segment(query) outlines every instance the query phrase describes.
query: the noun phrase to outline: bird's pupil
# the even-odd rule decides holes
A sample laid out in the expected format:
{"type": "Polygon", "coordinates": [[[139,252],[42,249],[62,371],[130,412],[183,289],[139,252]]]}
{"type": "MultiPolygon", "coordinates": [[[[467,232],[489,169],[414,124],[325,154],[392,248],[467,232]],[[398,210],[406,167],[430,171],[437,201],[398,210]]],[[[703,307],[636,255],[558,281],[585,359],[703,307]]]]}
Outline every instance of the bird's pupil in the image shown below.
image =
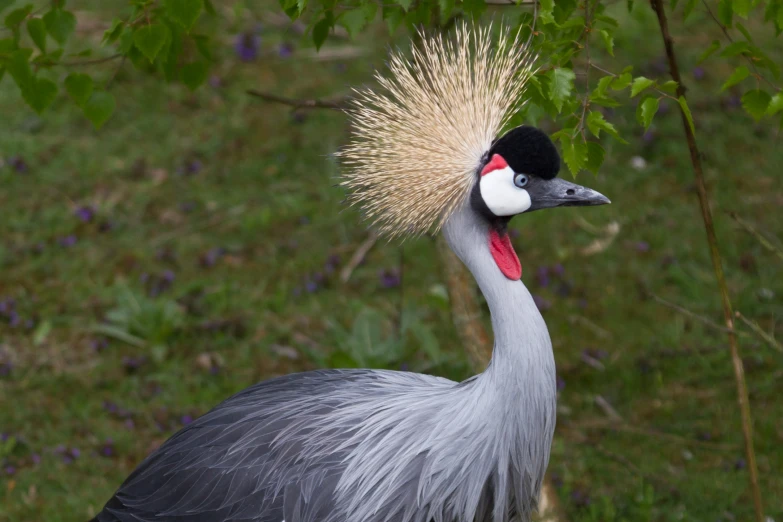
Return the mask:
{"type": "Polygon", "coordinates": [[[517,187],[524,187],[528,182],[528,177],[523,174],[517,174],[514,179],[514,182],[517,187]]]}

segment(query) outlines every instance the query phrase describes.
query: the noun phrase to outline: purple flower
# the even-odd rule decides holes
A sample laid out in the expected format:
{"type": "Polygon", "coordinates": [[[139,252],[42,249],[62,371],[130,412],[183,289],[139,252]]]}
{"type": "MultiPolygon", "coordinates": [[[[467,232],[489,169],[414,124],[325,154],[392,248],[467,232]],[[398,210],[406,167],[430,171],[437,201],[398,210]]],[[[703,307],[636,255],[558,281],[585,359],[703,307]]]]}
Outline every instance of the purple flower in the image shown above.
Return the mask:
{"type": "Polygon", "coordinates": [[[94,209],[90,206],[81,206],[73,213],[77,218],[83,222],[87,223],[93,220],[95,213],[94,209]]]}
{"type": "Polygon", "coordinates": [[[209,250],[201,259],[201,265],[205,267],[210,267],[214,266],[217,262],[225,253],[225,249],[220,247],[216,247],[209,250]]]}
{"type": "Polygon", "coordinates": [[[14,475],[16,472],[16,468],[13,466],[9,465],[5,467],[5,473],[8,475],[14,475]]]}
{"type": "Polygon", "coordinates": [[[183,425],[188,425],[193,422],[193,419],[191,415],[184,415],[183,417],[182,415],[181,421],[183,425]]]}
{"type": "Polygon", "coordinates": [[[125,428],[129,430],[131,430],[135,429],[135,424],[133,420],[131,419],[126,419],[124,423],[125,428]]]}
{"type": "Polygon", "coordinates": [[[540,266],[537,271],[536,277],[538,284],[542,287],[547,287],[549,284],[549,268],[545,266],[540,266]]]}
{"type": "Polygon", "coordinates": [[[113,439],[107,438],[102,446],[100,450],[100,454],[105,457],[110,457],[114,455],[113,439]]]}
{"type": "Polygon", "coordinates": [[[16,155],[11,157],[8,161],[8,165],[12,168],[18,173],[25,173],[29,171],[27,164],[21,156],[16,155]]]}
{"type": "Polygon", "coordinates": [[[137,357],[123,356],[122,359],[122,363],[127,371],[132,372],[136,370],[142,366],[146,361],[146,357],[137,357]]]}
{"type": "Polygon", "coordinates": [[[74,459],[78,459],[80,457],[81,453],[79,449],[77,448],[72,448],[74,447],[70,448],[70,454],[74,459]]]}
{"type": "Polygon", "coordinates": [[[105,349],[108,345],[108,340],[105,338],[100,338],[96,339],[92,339],[90,342],[90,346],[92,350],[99,353],[105,349]]]}
{"type": "Polygon", "coordinates": [[[562,377],[558,375],[556,378],[556,387],[558,391],[562,391],[566,386],[566,382],[565,381],[562,377]]]}
{"type": "Polygon", "coordinates": [[[534,302],[539,310],[539,311],[543,312],[551,308],[551,302],[544,298],[536,294],[533,295],[534,302]]]}
{"type": "Polygon", "coordinates": [[[35,453],[34,452],[31,456],[31,460],[34,465],[38,465],[41,461],[41,457],[39,454],[35,453]]]}
{"type": "Polygon", "coordinates": [[[74,246],[77,242],[77,237],[74,235],[67,235],[69,236],[62,237],[58,239],[58,244],[64,248],[68,248],[74,246]]]}
{"type": "Polygon", "coordinates": [[[213,88],[219,88],[221,87],[223,82],[222,81],[221,77],[216,75],[212,75],[209,79],[209,85],[213,88]]]}
{"type": "Polygon", "coordinates": [[[244,33],[237,36],[235,44],[235,51],[237,55],[242,61],[249,62],[254,60],[257,58],[260,44],[260,36],[250,33],[244,33]]]}
{"type": "Polygon", "coordinates": [[[202,170],[203,164],[200,160],[196,159],[190,159],[185,161],[183,165],[178,170],[179,173],[187,175],[191,175],[196,174],[202,170]]]}
{"type": "Polygon", "coordinates": [[[381,286],[387,289],[395,288],[401,285],[401,281],[400,274],[397,269],[384,269],[379,272],[379,277],[381,286]]]}
{"type": "Polygon", "coordinates": [[[705,76],[705,70],[701,67],[695,67],[692,72],[695,79],[698,80],[702,80],[705,76]]]}
{"type": "Polygon", "coordinates": [[[8,377],[11,373],[13,369],[13,365],[11,362],[7,361],[0,361],[0,377],[8,377]]]}
{"type": "Polygon", "coordinates": [[[308,293],[312,293],[316,292],[319,288],[319,287],[318,283],[312,280],[308,280],[305,284],[305,289],[308,293]]]}
{"type": "Polygon", "coordinates": [[[551,270],[554,275],[558,277],[563,277],[565,273],[565,270],[562,264],[558,263],[551,267],[551,270]]]}
{"type": "Polygon", "coordinates": [[[5,432],[1,432],[3,433],[0,433],[0,442],[6,442],[10,437],[9,433],[5,432]]]}
{"type": "Polygon", "coordinates": [[[661,115],[667,114],[670,110],[671,106],[666,100],[664,100],[660,102],[658,112],[661,115]]]}
{"type": "Polygon", "coordinates": [[[654,132],[650,131],[646,131],[642,136],[642,141],[647,144],[650,144],[654,142],[656,137],[654,132]]]}
{"type": "Polygon", "coordinates": [[[284,42],[279,45],[278,50],[278,54],[280,58],[286,59],[291,57],[294,49],[292,43],[284,42]]]}
{"type": "Polygon", "coordinates": [[[338,255],[333,254],[329,256],[324,266],[324,269],[327,274],[334,272],[339,265],[341,260],[338,255]]]}
{"type": "Polygon", "coordinates": [[[744,458],[740,458],[735,461],[734,466],[735,470],[740,470],[745,469],[746,465],[746,462],[744,458]]]}
{"type": "Polygon", "coordinates": [[[173,282],[175,278],[175,274],[173,271],[169,270],[165,270],[162,275],[162,279],[165,281],[169,282],[173,282]]]}
{"type": "Polygon", "coordinates": [[[647,252],[651,249],[649,243],[642,241],[635,243],[635,250],[638,252],[642,253],[647,252]]]}
{"type": "Polygon", "coordinates": [[[8,313],[8,325],[14,328],[18,326],[21,322],[21,319],[18,314],[15,310],[13,310],[8,313]]]}

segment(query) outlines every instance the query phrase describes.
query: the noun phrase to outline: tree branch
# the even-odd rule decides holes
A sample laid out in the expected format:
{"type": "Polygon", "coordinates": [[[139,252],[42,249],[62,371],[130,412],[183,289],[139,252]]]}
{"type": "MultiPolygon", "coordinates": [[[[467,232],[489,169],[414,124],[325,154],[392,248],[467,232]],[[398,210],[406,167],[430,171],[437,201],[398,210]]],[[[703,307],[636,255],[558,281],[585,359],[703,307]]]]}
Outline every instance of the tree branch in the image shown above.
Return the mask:
{"type": "MultiPolygon", "coordinates": [[[[753,431],[748,394],[742,359],[739,354],[737,339],[734,327],[734,316],[723,269],[701,162],[701,157],[695,137],[685,113],[680,106],[680,112],[696,180],[696,186],[714,270],[721,297],[726,327],[731,331],[727,332],[736,383],[738,401],[741,413],[743,435],[751,490],[757,522],[765,522],[753,441],[753,431]]],[[[685,91],[682,81],[664,7],[663,0],[651,0],[651,4],[657,16],[672,79],[677,82],[677,95],[685,100],[685,91]]]]}
{"type": "MultiPolygon", "coordinates": [[[[714,14],[706,0],[701,0],[708,13],[718,26],[729,41],[733,44],[734,40],[726,27],[714,14]]],[[[779,91],[782,89],[774,84],[760,73],[757,68],[756,65],[750,57],[742,55],[753,69],[756,77],[762,79],[774,89],[779,91]]]]}
{"type": "Polygon", "coordinates": [[[246,90],[247,95],[259,98],[265,101],[270,102],[277,103],[290,106],[296,109],[314,109],[318,108],[338,110],[343,110],[347,108],[347,98],[342,98],[331,100],[309,99],[294,99],[254,90],[246,90]]]}

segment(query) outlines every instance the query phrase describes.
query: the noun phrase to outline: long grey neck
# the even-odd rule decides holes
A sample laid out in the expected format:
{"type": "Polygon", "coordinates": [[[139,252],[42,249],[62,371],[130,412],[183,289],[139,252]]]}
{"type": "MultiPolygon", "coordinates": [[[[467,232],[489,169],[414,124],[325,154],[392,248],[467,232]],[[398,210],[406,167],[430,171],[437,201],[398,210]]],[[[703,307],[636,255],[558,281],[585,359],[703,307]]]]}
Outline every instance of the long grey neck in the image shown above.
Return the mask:
{"type": "Polygon", "coordinates": [[[452,214],[444,226],[443,232],[450,247],[473,274],[489,306],[494,334],[494,343],[492,359],[487,369],[479,378],[486,385],[497,384],[504,392],[551,396],[555,391],[555,367],[550,337],[545,323],[530,293],[522,282],[509,280],[500,271],[489,250],[489,223],[466,204],[452,214]]]}

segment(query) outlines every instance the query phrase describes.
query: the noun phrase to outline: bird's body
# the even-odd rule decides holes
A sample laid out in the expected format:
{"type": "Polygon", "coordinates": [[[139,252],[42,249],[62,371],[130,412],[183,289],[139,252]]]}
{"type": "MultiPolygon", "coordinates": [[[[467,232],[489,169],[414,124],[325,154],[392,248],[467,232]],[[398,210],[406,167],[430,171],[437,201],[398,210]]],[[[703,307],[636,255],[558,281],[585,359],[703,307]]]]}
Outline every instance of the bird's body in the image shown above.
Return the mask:
{"type": "Polygon", "coordinates": [[[602,195],[556,177],[561,162],[552,141],[539,130],[524,125],[496,138],[532,70],[526,52],[517,40],[505,40],[492,52],[490,31],[461,27],[454,44],[428,40],[410,64],[398,55],[391,59],[392,80],[378,79],[390,94],[360,93],[352,116],[356,129],[354,139],[341,154],[346,171],[344,184],[381,230],[392,236],[418,233],[431,228],[441,228],[450,247],[472,272],[490,308],[494,337],[493,358],[484,372],[460,384],[428,375],[374,370],[332,370],[296,374],[263,382],[235,395],[173,436],[138,466],[95,519],[102,522],[527,522],[535,507],[548,460],[555,423],[556,390],[554,357],[547,327],[530,293],[521,281],[521,265],[506,230],[512,216],[542,208],[609,203],[602,195]]]}
{"type": "MultiPolygon", "coordinates": [[[[239,393],[178,432],[139,466],[98,517],[99,522],[195,521],[224,522],[506,522],[516,513],[525,521],[535,503],[546,466],[555,419],[555,374],[550,342],[542,318],[524,285],[514,283],[495,270],[479,281],[493,311],[497,339],[505,339],[486,372],[461,383],[417,373],[371,370],[324,370],[290,375],[260,383],[239,393]],[[525,332],[543,332],[535,337],[525,332]]],[[[445,228],[448,239],[470,267],[490,260],[488,250],[480,248],[487,231],[470,213],[462,212],[462,219],[453,218],[445,228]]]]}

